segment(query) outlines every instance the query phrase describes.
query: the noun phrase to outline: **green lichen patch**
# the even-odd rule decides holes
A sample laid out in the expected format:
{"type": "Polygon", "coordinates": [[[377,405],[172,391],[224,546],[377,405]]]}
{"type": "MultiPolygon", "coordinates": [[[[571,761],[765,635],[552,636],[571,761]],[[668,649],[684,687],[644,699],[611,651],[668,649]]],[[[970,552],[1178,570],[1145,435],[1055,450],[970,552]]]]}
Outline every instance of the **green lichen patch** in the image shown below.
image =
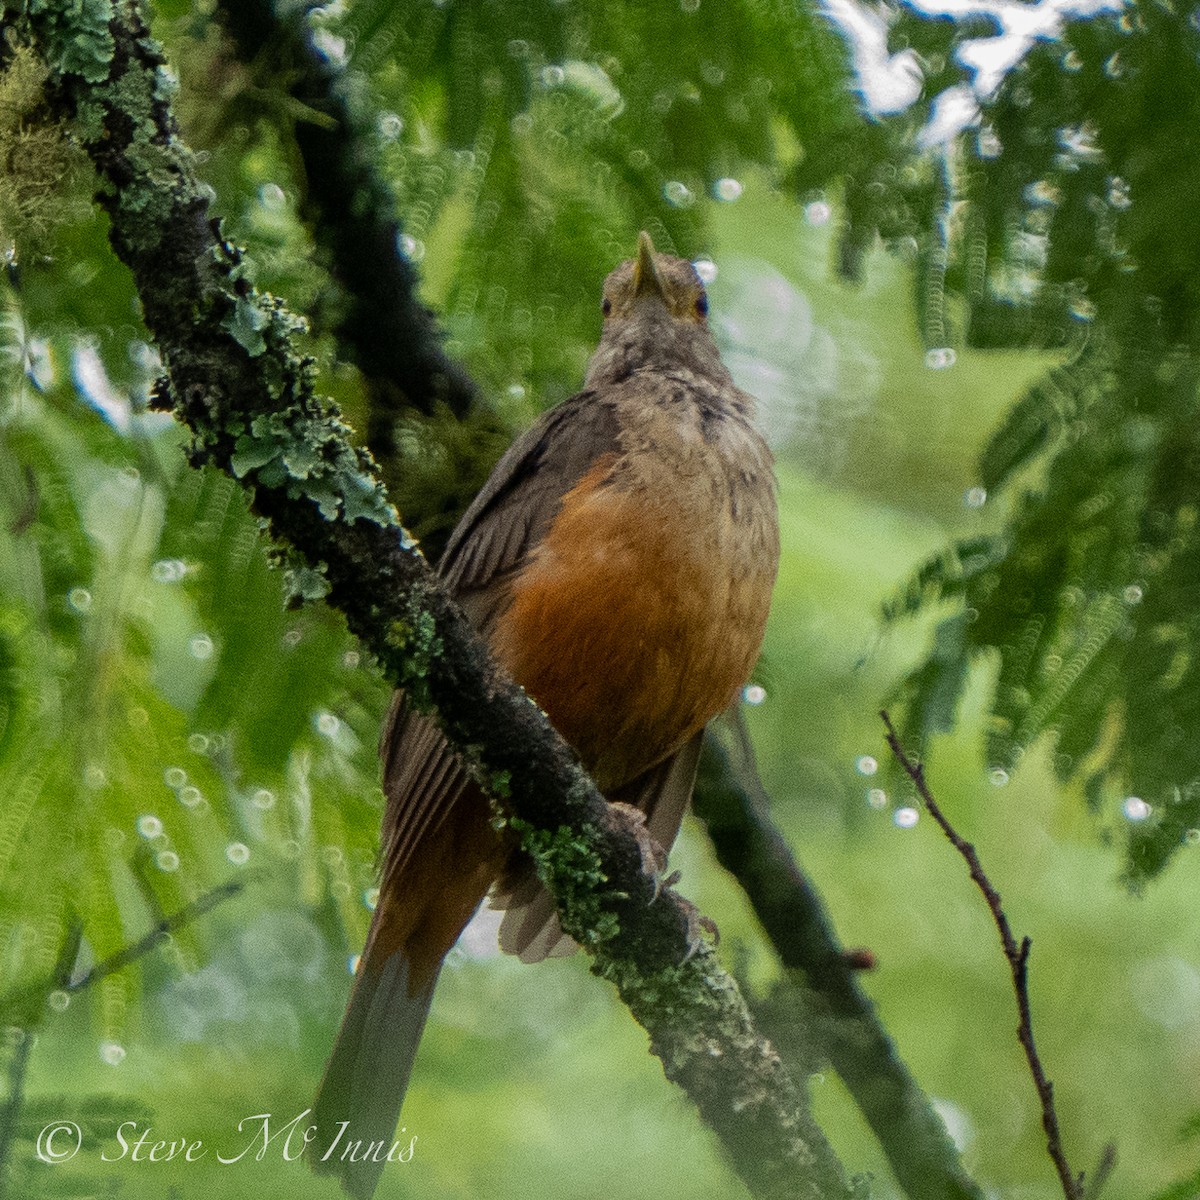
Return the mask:
{"type": "Polygon", "coordinates": [[[284,566],[283,575],[286,596],[290,605],[324,598],[331,591],[331,586],[322,563],[314,568],[300,561],[293,561],[284,566]]]}
{"type": "Polygon", "coordinates": [[[348,431],[334,412],[313,415],[295,405],[278,411],[257,415],[235,439],[229,465],[237,477],[251,480],[259,487],[285,490],[289,498],[307,497],[316,503],[323,517],[330,521],[340,516],[350,522],[362,519],[387,527],[398,523],[398,518],[363,454],[352,449],[346,438],[348,431]]]}
{"type": "Polygon", "coordinates": [[[40,35],[50,67],[57,73],[79,75],[90,83],[99,83],[108,76],[115,47],[109,25],[113,16],[112,0],[28,0],[28,13],[39,22],[40,35]]]}
{"type": "Polygon", "coordinates": [[[222,327],[242,346],[251,357],[257,357],[265,353],[268,346],[263,332],[270,323],[270,313],[252,296],[237,296],[234,301],[231,311],[221,323],[222,327]]]}
{"type": "Polygon", "coordinates": [[[393,620],[388,627],[387,642],[390,648],[395,651],[394,660],[400,671],[399,683],[405,691],[409,701],[417,711],[432,712],[435,708],[430,692],[429,681],[434,671],[434,660],[443,653],[444,647],[433,614],[421,606],[419,598],[410,599],[405,617],[393,620]]]}
{"type": "Polygon", "coordinates": [[[564,931],[583,945],[595,947],[611,941],[619,932],[618,917],[606,907],[606,902],[622,897],[603,888],[608,878],[592,846],[600,835],[590,825],[577,832],[563,825],[554,830],[538,829],[522,819],[510,816],[509,825],[520,837],[523,850],[533,859],[539,878],[547,885],[557,902],[564,931]]]}

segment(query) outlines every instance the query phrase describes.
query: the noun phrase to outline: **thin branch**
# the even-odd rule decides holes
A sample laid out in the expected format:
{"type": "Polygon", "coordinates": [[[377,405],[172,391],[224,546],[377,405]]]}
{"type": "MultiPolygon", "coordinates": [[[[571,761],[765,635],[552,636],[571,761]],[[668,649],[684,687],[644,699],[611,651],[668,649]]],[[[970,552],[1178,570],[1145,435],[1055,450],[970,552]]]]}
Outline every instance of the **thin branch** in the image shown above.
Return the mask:
{"type": "Polygon", "coordinates": [[[24,1005],[53,991],[62,991],[71,994],[81,992],[132,964],[159,946],[165,937],[195,921],[226,901],[240,894],[246,886],[245,880],[227,882],[214,888],[155,923],[144,935],[76,976],[71,973],[76,955],[60,961],[49,978],[13,990],[0,998],[0,1022],[6,1021],[24,1005]]]}
{"type": "Polygon", "coordinates": [[[129,966],[158,947],[167,936],[199,919],[221,904],[245,891],[245,880],[227,882],[209,891],[170,915],[165,916],[140,938],[78,975],[67,980],[62,986],[62,990],[73,994],[90,987],[107,977],[129,966]]]}
{"type": "Polygon", "coordinates": [[[1099,1196],[1116,1165],[1117,1159],[1117,1153],[1115,1143],[1109,1142],[1104,1148],[1096,1168],[1086,1182],[1083,1195],[1083,1200],[1095,1200],[1099,1196]]]}
{"type": "MultiPolygon", "coordinates": [[[[787,977],[756,1014],[786,1053],[789,1032],[815,1011],[815,1029],[805,1031],[842,1078],[879,1141],[903,1190],[914,1200],[980,1200],[981,1192],[965,1171],[943,1123],[899,1057],[870,1000],[859,984],[855,953],[843,952],[822,899],[801,869],[771,816],[770,800],[759,778],[753,750],[740,706],[709,728],[692,807],[705,825],[721,865],[733,875],[747,895],[784,968],[803,974],[803,983],[787,977]]],[[[800,1047],[798,1056],[812,1055],[812,1047],[800,1047]]]]}
{"type": "MultiPolygon", "coordinates": [[[[230,881],[211,890],[172,914],[163,917],[143,936],[76,976],[71,975],[82,941],[82,922],[76,921],[70,926],[54,970],[46,980],[12,991],[0,999],[0,1021],[7,1021],[14,1010],[57,991],[73,994],[86,990],[103,979],[129,966],[155,949],[166,936],[191,923],[244,890],[245,881],[230,881]]],[[[16,1026],[20,1037],[10,1064],[8,1097],[0,1108],[0,1200],[6,1200],[7,1165],[24,1100],[24,1086],[35,1035],[31,1027],[16,1026]]]]}
{"type": "Polygon", "coordinates": [[[1053,1086],[1046,1073],[1035,1046],[1028,990],[1027,972],[1031,941],[1027,935],[1018,944],[1002,906],[1001,897],[984,871],[974,846],[959,835],[938,805],[926,782],[922,765],[909,757],[903,748],[889,715],[886,710],[879,713],[885,726],[887,742],[896,758],[912,781],[927,810],[968,865],[970,876],[982,893],[999,932],[1005,956],[1010,966],[1019,1015],[1018,1038],[1024,1051],[1040,1102],[1043,1126],[1047,1140],[1047,1151],[1057,1171],[1066,1200],[1084,1200],[1084,1175],[1072,1172],[1063,1147],[1053,1095],[1053,1086]]]}
{"type": "MultiPolygon", "coordinates": [[[[242,481],[275,539],[308,562],[305,591],[323,590],[391,680],[437,718],[480,784],[501,800],[558,903],[564,929],[593,955],[593,970],[614,983],[636,1019],[646,1028],[667,1076],[686,1089],[754,1195],[772,1198],[828,1200],[849,1195],[841,1166],[807,1110],[805,1094],[756,1028],[733,979],[721,968],[711,948],[689,941],[690,908],[643,873],[640,845],[629,822],[609,806],[539,709],[496,668],[476,634],[400,527],[367,454],[353,447],[334,407],[313,392],[313,369],[292,347],[298,323],[277,299],[258,295],[243,277],[239,251],[221,237],[171,115],[162,53],[150,39],[140,3],[121,0],[108,30],[113,42],[107,79],[97,83],[66,71],[59,78],[60,102],[91,133],[85,147],[102,179],[114,250],[133,272],[147,322],[170,376],[159,393],[191,431],[190,461],[223,469],[242,481]]],[[[40,11],[28,18],[47,49],[75,32],[64,8],[46,19],[40,11]]]]}

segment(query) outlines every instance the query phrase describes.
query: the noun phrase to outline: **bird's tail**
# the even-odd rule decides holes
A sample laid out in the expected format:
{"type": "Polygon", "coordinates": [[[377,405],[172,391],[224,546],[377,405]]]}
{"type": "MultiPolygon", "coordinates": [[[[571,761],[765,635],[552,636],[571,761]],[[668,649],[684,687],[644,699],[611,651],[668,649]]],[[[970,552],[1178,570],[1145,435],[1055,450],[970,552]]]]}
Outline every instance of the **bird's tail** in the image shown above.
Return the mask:
{"type": "Polygon", "coordinates": [[[314,1107],[313,1120],[318,1132],[305,1157],[315,1170],[336,1175],[354,1200],[370,1200],[389,1154],[404,1155],[411,1140],[402,1132],[397,1143],[396,1125],[442,963],[498,873],[509,851],[491,823],[489,803],[483,792],[468,783],[447,748],[444,758],[433,754],[405,759],[397,774],[389,758],[385,775],[390,808],[385,818],[380,893],[346,1013],[314,1107]],[[415,804],[420,812],[415,816],[402,806],[415,804]]]}
{"type": "Polygon", "coordinates": [[[395,1129],[436,983],[436,972],[410,994],[410,969],[404,954],[397,949],[377,965],[368,953],[361,962],[350,1002],[314,1106],[312,1121],[318,1133],[307,1153],[309,1163],[317,1172],[337,1175],[345,1191],[356,1200],[370,1200],[386,1161],[409,1158],[411,1139],[395,1129]]]}

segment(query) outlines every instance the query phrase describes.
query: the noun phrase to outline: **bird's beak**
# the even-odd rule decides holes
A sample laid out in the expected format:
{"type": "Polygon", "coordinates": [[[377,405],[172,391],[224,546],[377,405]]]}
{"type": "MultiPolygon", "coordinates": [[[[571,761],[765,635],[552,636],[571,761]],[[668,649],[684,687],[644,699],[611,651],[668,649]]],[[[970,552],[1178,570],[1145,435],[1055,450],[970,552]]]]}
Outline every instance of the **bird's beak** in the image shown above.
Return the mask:
{"type": "Polygon", "coordinates": [[[664,294],[662,281],[654,262],[654,247],[649,234],[643,230],[639,235],[637,253],[634,263],[633,281],[635,298],[650,295],[656,295],[662,298],[664,294]]]}

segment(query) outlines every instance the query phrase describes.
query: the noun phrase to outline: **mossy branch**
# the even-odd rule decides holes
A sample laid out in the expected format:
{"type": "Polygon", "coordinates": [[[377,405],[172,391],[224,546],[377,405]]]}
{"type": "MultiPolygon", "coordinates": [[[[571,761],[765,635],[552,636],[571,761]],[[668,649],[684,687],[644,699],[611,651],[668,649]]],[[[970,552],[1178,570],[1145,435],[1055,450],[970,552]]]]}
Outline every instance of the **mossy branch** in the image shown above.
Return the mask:
{"type": "MultiPolygon", "coordinates": [[[[503,801],[556,866],[548,872],[565,929],[588,948],[596,973],[612,980],[651,1040],[668,1076],[688,1091],[753,1193],[765,1197],[835,1197],[849,1195],[840,1165],[806,1110],[804,1094],[754,1025],[735,984],[706,945],[691,952],[688,909],[669,889],[658,895],[642,868],[638,841],[624,819],[608,805],[537,707],[495,668],[480,641],[402,530],[366,453],[353,447],[334,407],[314,393],[312,366],[293,347],[299,323],[276,299],[255,293],[242,274],[238,249],[221,238],[169,110],[170,76],[135,0],[123,0],[114,6],[108,74],[100,81],[61,65],[56,90],[103,182],[100,201],[111,216],[111,244],[135,277],[147,326],[157,341],[167,373],[158,396],[190,430],[190,461],[231,472],[246,486],[273,536],[323,574],[328,596],[391,679],[436,711],[444,729],[484,788],[506,792],[503,801]]],[[[41,3],[26,14],[33,34],[62,41],[69,8],[41,3]]]]}

